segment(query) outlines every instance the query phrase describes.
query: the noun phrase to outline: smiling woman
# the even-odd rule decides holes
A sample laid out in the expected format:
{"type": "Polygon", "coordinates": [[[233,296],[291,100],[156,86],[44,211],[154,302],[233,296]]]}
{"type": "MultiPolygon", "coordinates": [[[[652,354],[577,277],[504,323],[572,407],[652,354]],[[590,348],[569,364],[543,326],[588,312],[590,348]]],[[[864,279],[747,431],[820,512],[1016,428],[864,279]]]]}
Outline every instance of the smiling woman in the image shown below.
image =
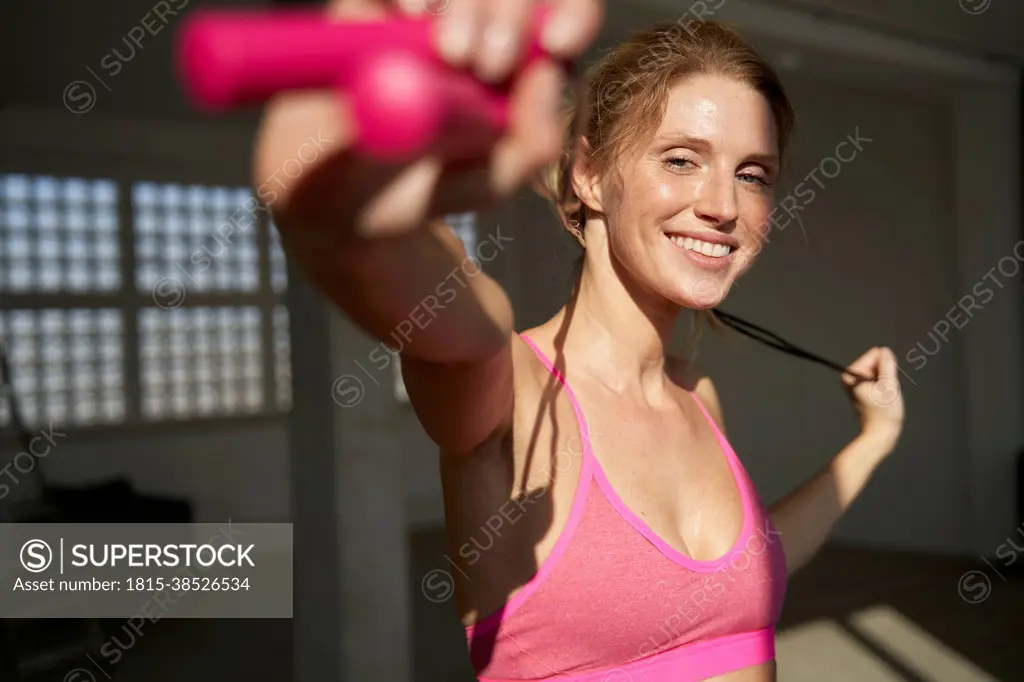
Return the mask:
{"type": "MultiPolygon", "coordinates": [[[[793,111],[776,73],[738,34],[720,23],[692,21],[649,28],[608,52],[586,73],[577,110],[559,111],[566,77],[554,62],[577,57],[595,36],[603,14],[597,0],[562,0],[539,38],[549,56],[516,73],[505,133],[477,157],[446,164],[443,149],[398,168],[359,153],[353,121],[337,121],[335,92],[279,97],[267,111],[257,144],[254,178],[266,177],[312,128],[329,127],[337,145],[307,167],[273,207],[284,245],[317,285],[359,325],[383,344],[404,329],[399,355],[410,403],[426,433],[438,445],[448,540],[454,593],[476,675],[483,682],[522,680],[693,682],[774,682],[776,630],[789,574],[807,562],[894,444],[902,424],[902,401],[871,402],[872,381],[847,383],[863,431],[826,469],[768,510],[730,444],[714,386],[706,373],[668,352],[676,321],[684,311],[708,312],[760,255],[775,205],[774,189],[793,122],[793,111]],[[414,324],[425,300],[467,259],[467,247],[440,217],[448,213],[486,209],[538,177],[537,187],[552,199],[563,225],[583,247],[582,268],[568,301],[549,321],[517,333],[509,297],[485,271],[471,278],[426,324],[414,324]]],[[[453,67],[472,70],[480,81],[503,82],[523,52],[533,2],[522,0],[458,0],[437,23],[436,50],[453,67]]],[[[895,382],[895,362],[890,352],[874,348],[847,369],[895,382]]],[[[336,2],[330,11],[337,17],[385,16],[384,4],[336,2]]]]}
{"type": "Polygon", "coordinates": [[[589,69],[588,98],[593,104],[585,110],[586,121],[572,121],[580,112],[569,110],[567,133],[583,130],[582,154],[575,156],[569,139],[561,161],[548,172],[546,188],[566,226],[581,243],[610,241],[608,248],[622,255],[629,272],[659,273],[652,285],[665,298],[699,310],[712,307],[724,299],[732,283],[748,269],[762,249],[774,207],[774,188],[794,122],[794,113],[777,75],[735,32],[716,22],[688,22],[681,31],[678,24],[661,26],[632,36],[589,69]],[[678,206],[692,203],[703,225],[696,225],[678,206]],[[615,207],[614,215],[605,210],[605,202],[615,207]],[[677,250],[665,250],[665,237],[677,250]],[[732,225],[728,230],[715,229],[717,225],[732,225]],[[643,232],[634,226],[650,224],[643,232]]]}

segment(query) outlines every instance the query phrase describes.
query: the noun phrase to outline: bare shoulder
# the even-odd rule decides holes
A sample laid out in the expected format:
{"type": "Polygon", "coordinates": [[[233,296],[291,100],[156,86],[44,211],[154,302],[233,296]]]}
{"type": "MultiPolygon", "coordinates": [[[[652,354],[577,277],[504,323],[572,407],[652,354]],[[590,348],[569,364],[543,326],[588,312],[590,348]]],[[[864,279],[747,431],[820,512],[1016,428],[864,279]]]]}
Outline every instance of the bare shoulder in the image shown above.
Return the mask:
{"type": "Polygon", "coordinates": [[[711,378],[708,374],[699,364],[674,357],[670,357],[667,366],[670,376],[675,383],[688,391],[692,391],[711,415],[719,429],[725,432],[725,425],[721,405],[717,391],[711,378]]]}

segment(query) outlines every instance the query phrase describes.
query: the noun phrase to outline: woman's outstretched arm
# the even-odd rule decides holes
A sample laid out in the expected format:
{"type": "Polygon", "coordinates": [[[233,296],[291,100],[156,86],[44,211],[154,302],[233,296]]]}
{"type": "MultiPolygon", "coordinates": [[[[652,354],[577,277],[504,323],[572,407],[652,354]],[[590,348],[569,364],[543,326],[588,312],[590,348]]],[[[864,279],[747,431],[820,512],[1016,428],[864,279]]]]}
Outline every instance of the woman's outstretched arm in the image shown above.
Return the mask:
{"type": "MultiPolygon", "coordinates": [[[[602,16],[600,0],[561,0],[555,3],[555,35],[546,39],[552,59],[533,62],[515,81],[510,92],[509,125],[499,138],[478,140],[479,149],[462,149],[456,165],[439,146],[424,156],[398,164],[381,162],[359,155],[353,144],[358,133],[349,99],[337,92],[298,92],[281,95],[266,108],[257,136],[253,160],[253,185],[267,187],[269,178],[279,178],[270,197],[261,195],[274,215],[286,252],[317,288],[368,334],[401,353],[411,401],[427,434],[447,453],[469,453],[510,419],[512,404],[512,308],[504,291],[469,260],[460,240],[436,216],[488,207],[509,197],[537,172],[560,157],[563,133],[558,107],[565,79],[554,59],[579,55],[597,34],[602,16]],[[318,151],[311,160],[298,153],[315,137],[318,151]],[[300,171],[287,173],[288,182],[280,182],[281,169],[294,166],[302,160],[300,171]]],[[[536,2],[529,0],[461,0],[435,23],[436,48],[454,65],[470,67],[496,81],[504,79],[517,64],[536,2]],[[508,37],[496,43],[482,39],[493,34],[508,37]]],[[[326,10],[333,18],[356,20],[383,18],[400,6],[384,0],[332,0],[326,10]]],[[[405,3],[416,14],[422,3],[405,3]]]]}

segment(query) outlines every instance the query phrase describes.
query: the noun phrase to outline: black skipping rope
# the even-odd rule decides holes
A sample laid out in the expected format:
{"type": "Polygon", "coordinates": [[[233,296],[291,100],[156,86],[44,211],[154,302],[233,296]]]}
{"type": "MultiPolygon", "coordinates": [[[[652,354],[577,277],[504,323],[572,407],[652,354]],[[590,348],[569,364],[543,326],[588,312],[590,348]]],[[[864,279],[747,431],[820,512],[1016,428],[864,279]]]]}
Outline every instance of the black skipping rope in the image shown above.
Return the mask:
{"type": "Polygon", "coordinates": [[[720,310],[718,308],[710,310],[717,320],[739,332],[762,343],[782,352],[826,366],[843,374],[852,376],[863,382],[874,382],[876,378],[869,377],[852,371],[840,364],[822,357],[798,347],[770,331],[720,310]]]}

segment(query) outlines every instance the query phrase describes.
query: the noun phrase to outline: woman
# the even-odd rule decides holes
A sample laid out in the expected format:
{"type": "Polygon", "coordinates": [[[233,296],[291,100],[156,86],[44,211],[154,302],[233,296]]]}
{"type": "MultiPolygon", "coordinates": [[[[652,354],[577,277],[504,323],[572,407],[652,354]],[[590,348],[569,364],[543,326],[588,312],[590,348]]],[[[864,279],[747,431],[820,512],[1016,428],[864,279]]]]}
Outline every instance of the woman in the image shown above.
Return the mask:
{"type": "MultiPolygon", "coordinates": [[[[569,302],[549,322],[517,335],[509,301],[496,282],[482,274],[401,342],[405,384],[419,420],[440,449],[448,535],[458,575],[456,595],[480,680],[575,680],[579,682],[774,681],[774,632],[788,575],[808,561],[897,440],[904,415],[900,398],[871,400],[879,386],[897,386],[895,359],[888,349],[872,348],[848,368],[877,381],[845,379],[862,431],[823,471],[767,511],[728,443],[714,385],[696,366],[669,355],[668,341],[681,310],[705,311],[719,302],[761,251],[793,112],[775,73],[735,34],[716,23],[690,23],[645,31],[604,56],[589,76],[589,114],[566,149],[560,109],[563,78],[550,62],[531,67],[514,86],[511,130],[472,162],[446,163],[441,152],[398,168],[375,165],[348,152],[353,127],[332,92],[283,97],[268,109],[259,136],[254,169],[258,185],[316,128],[333,144],[272,207],[287,250],[318,286],[367,332],[394,346],[391,332],[467,257],[460,242],[435,216],[490,206],[549,169],[547,183],[565,225],[584,246],[582,272],[569,302]]],[[[449,61],[494,82],[506,77],[520,48],[530,3],[510,0],[455,0],[439,22],[438,49],[449,61]]],[[[592,40],[601,22],[601,7],[592,0],[564,0],[542,40],[552,55],[572,58],[592,40]]],[[[338,2],[330,9],[340,17],[375,16],[386,10],[376,3],[338,2]]]]}

